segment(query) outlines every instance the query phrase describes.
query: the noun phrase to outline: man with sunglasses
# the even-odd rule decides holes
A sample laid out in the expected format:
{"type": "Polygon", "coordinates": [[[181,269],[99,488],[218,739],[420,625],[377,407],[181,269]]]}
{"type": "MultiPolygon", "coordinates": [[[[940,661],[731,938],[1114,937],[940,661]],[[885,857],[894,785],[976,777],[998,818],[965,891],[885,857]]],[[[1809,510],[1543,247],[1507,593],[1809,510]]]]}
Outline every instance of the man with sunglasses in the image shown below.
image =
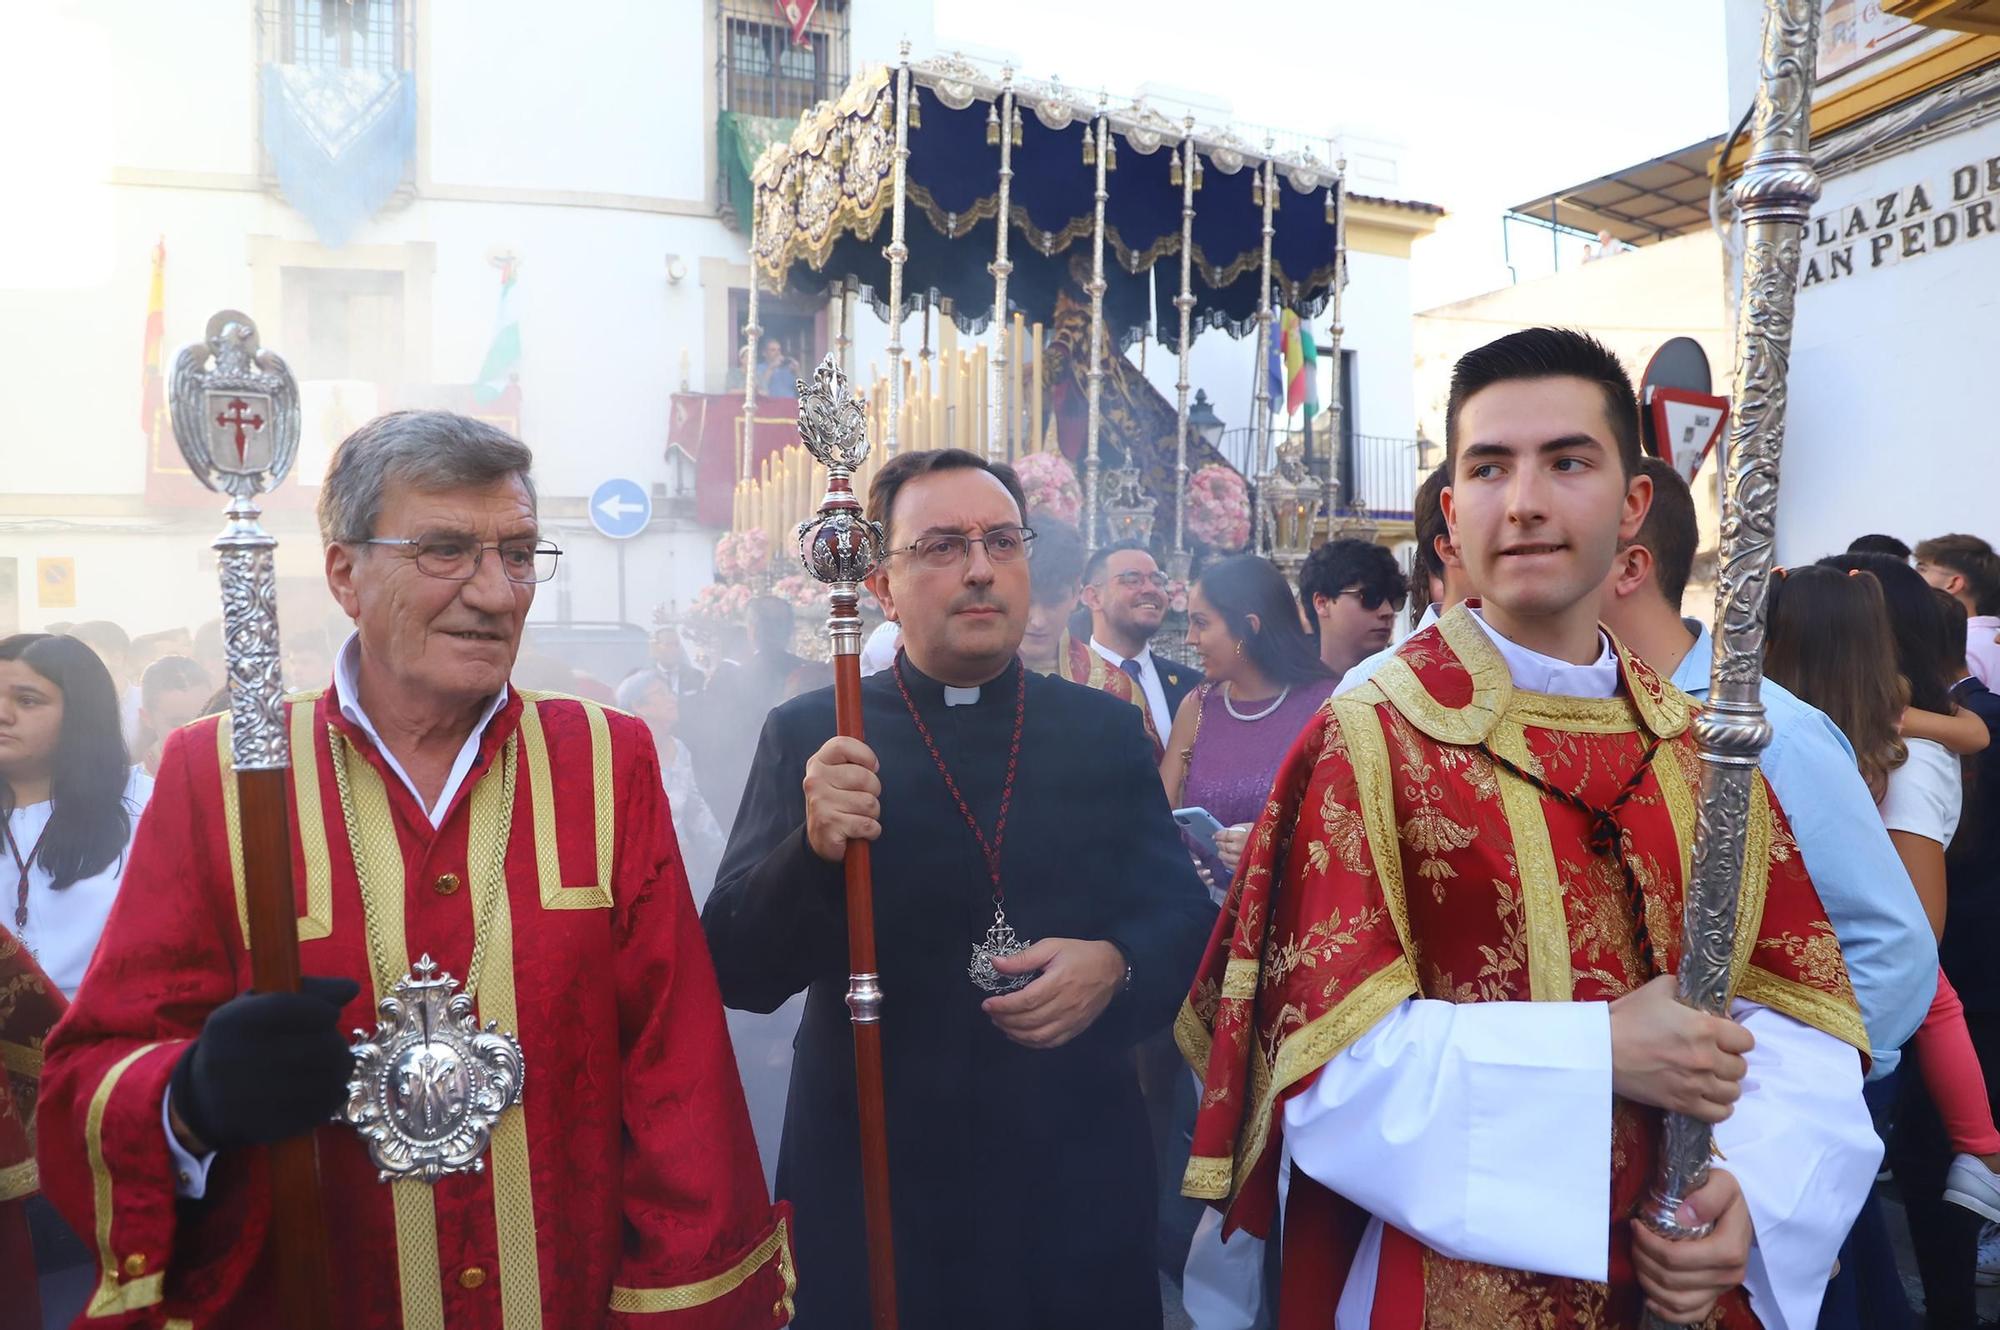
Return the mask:
{"type": "Polygon", "coordinates": [[[1341,537],[1321,545],[1308,556],[1299,574],[1299,598],[1307,619],[1318,637],[1321,658],[1338,680],[1361,661],[1387,647],[1408,590],[1405,576],[1388,550],[1369,541],[1341,537]]]}
{"type": "Polygon", "coordinates": [[[851,839],[871,842],[896,1266],[902,1325],[990,1330],[1159,1330],[1154,1163],[1130,1049],[1170,1021],[1215,916],[1174,827],[1136,706],[1027,669],[1017,655],[1031,604],[1034,539],[1014,472],[963,450],[899,453],[872,478],[868,514],[886,526],[889,557],[868,584],[903,636],[896,659],[860,684],[866,741],[837,737],[830,687],[782,703],[766,721],[737,822],[703,920],[728,1005],[765,1012],[806,991],[775,1189],[797,1209],[801,1324],[832,1328],[869,1323],[841,858],[851,839]]]}
{"type": "Polygon", "coordinates": [[[242,844],[251,810],[237,807],[228,717],[203,719],[172,734],[94,965],[47,1051],[38,1131],[46,1192],[78,1232],[94,1235],[100,1270],[87,1313],[93,1324],[246,1327],[296,1323],[274,1299],[270,1193],[258,1145],[310,1133],[316,1142],[335,1280],[331,1321],[356,1326],[536,1324],[550,1328],[783,1325],[793,1278],[784,1209],[770,1205],[713,975],[669,819],[654,743],[637,719],[579,699],[524,691],[509,680],[529,605],[561,554],[540,530],[528,448],[486,423],[441,412],[401,412],[366,424],[337,449],[318,498],[328,586],[356,627],[334,662],[331,687],[289,698],[283,715],[302,992],[252,992],[242,844]],[[400,991],[406,1010],[444,1016],[378,1054],[383,1079],[373,1081],[347,1040],[400,991]],[[487,1035],[458,1044],[436,984],[444,983],[487,1035]],[[520,1059],[512,1095],[480,1055],[506,1036],[520,1059]],[[379,1111],[362,1132],[334,1118],[359,1104],[379,1111]],[[406,1166],[427,1157],[444,1171],[431,1182],[406,1166]],[[431,1148],[466,1140],[465,1156],[431,1148]]]}

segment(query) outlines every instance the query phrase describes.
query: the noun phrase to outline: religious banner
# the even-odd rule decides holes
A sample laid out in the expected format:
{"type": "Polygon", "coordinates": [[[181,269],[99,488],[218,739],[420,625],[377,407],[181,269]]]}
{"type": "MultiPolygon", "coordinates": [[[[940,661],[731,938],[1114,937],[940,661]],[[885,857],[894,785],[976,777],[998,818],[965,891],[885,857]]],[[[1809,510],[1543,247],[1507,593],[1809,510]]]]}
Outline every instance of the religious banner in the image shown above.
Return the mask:
{"type": "Polygon", "coordinates": [[[284,198],[307,219],[323,243],[335,249],[345,244],[358,226],[376,212],[402,182],[415,150],[415,80],[397,69],[271,64],[263,68],[263,145],[274,166],[284,198]]]}

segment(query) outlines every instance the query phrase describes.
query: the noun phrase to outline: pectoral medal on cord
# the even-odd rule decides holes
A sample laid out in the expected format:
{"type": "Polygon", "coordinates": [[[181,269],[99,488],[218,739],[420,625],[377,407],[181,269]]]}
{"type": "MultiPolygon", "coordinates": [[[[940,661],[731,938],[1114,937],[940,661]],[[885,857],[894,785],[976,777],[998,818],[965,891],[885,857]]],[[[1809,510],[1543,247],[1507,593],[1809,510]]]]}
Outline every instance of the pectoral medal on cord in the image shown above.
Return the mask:
{"type": "Polygon", "coordinates": [[[1005,915],[1000,858],[1017,770],[1025,711],[1026,668],[1018,666],[1015,710],[1008,759],[993,837],[990,842],[978,824],[906,686],[899,654],[891,669],[911,719],[982,853],[991,882],[994,917],[983,942],[973,944],[966,973],[976,988],[997,996],[1019,990],[1038,977],[1039,971],[1015,975],[1001,974],[993,965],[997,958],[1015,955],[1032,945],[1032,940],[1019,940],[1005,915]]]}

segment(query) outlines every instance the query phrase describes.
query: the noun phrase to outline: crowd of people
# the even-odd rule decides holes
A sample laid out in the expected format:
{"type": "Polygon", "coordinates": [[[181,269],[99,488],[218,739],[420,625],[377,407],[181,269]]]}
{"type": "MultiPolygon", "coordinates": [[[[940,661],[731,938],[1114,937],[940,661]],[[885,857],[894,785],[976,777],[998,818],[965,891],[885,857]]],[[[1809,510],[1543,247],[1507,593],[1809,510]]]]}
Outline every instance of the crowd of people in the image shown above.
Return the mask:
{"type": "MultiPolygon", "coordinates": [[[[1709,685],[1710,629],[1682,613],[1699,539],[1687,482],[1639,448],[1630,380],[1588,337],[1537,328],[1469,354],[1455,372],[1445,462],[1418,487],[1410,570],[1372,541],[1328,540],[1290,581],[1259,555],[1214,558],[1187,587],[1183,650],[1156,653],[1172,583],[1145,544],[1088,545],[1076,528],[1030,508],[1011,469],[957,449],[896,455],[877,471],[868,501],[891,552],[869,587],[887,619],[864,649],[865,741],[837,736],[824,665],[799,656],[788,602],[754,599],[739,643],[703,671],[672,626],[626,678],[601,684],[522,653],[539,556],[527,449],[487,425],[411,412],[367,425],[335,453],[320,510],[346,641],[303,640],[286,668],[315,724],[295,728],[295,828],[322,856],[300,860],[303,994],[250,993],[237,806],[225,804],[223,650],[217,626],[132,638],[101,620],[0,640],[0,811],[15,882],[0,949],[0,1270],[105,1324],[271,1325],[262,1183],[242,1147],[316,1131],[335,1239],[373,1255],[338,1296],[348,1324],[419,1324],[501,1297],[557,1325],[866,1325],[868,1296],[841,862],[850,842],[872,843],[898,1295],[905,1325],[1159,1327],[1165,1286],[1200,1330],[1253,1330],[1314,1307],[1312,1324],[1631,1325],[1644,1308],[1682,1325],[1915,1327],[1890,1234],[1908,1224],[1929,1327],[1975,1325],[1977,1286],[2000,1282],[2000,984],[1984,961],[2000,905],[2000,554],[1978,536],[1860,537],[1850,549],[1773,575],[1762,696],[1772,735],[1752,797],[1730,1019],[1698,1015],[1671,1000],[1701,776],[1690,722],[1709,685]],[[422,949],[460,977],[537,1070],[484,1175],[452,1174],[426,1191],[427,1231],[392,1214],[354,1133],[325,1123],[347,1098],[347,1039],[422,949]],[[1678,1220],[1707,1234],[1672,1242],[1635,1220],[1669,1109],[1714,1124],[1717,1162],[1678,1220]]],[[[40,1325],[33,1299],[16,1299],[0,1324],[40,1325]]]]}

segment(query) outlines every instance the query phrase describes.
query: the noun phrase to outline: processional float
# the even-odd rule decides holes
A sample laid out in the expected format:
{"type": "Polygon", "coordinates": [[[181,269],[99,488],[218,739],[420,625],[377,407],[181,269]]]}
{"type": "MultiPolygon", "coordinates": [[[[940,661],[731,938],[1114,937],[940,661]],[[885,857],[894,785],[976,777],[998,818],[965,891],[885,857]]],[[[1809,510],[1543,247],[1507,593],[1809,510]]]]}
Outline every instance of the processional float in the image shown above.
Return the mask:
{"type": "MultiPolygon", "coordinates": [[[[1345,163],[1248,143],[1232,131],[1170,118],[1144,102],[1089,101],[1059,82],[1018,79],[1011,68],[992,74],[955,55],[912,62],[907,42],[895,67],[865,72],[835,98],[806,112],[789,138],[771,144],[752,170],[751,257],[740,479],[753,481],[759,290],[832,298],[843,357],[852,300],[865,295],[888,324],[886,390],[875,408],[886,455],[906,446],[904,329],[911,294],[969,336],[989,336],[988,378],[963,409],[982,417],[969,434],[996,461],[1011,460],[1030,400],[1040,414],[1040,381],[1025,382],[1020,319],[1054,309],[1057,292],[1074,283],[1089,300],[1085,439],[1081,471],[1087,544],[1098,545],[1106,366],[1111,351],[1147,334],[1178,353],[1170,515],[1174,554],[1187,551],[1184,519],[1190,452],[1216,456],[1189,431],[1189,349],[1199,328],[1256,336],[1256,366],[1263,366],[1276,302],[1310,317],[1332,306],[1334,387],[1327,414],[1333,438],[1339,438],[1339,289],[1344,280],[1345,163]],[[1154,317],[1170,304],[1178,318],[1154,317]]],[[[1265,373],[1257,372],[1253,410],[1256,481],[1270,470],[1274,414],[1265,373]]],[[[1328,467],[1327,504],[1338,486],[1328,467]]]]}
{"type": "MultiPolygon", "coordinates": [[[[864,739],[859,662],[864,627],[859,608],[860,585],[885,556],[886,532],[865,516],[851,479],[869,451],[865,412],[834,356],[828,356],[810,381],[797,380],[799,432],[806,448],[828,472],[828,487],[817,516],[799,526],[796,535],[801,560],[808,574],[828,587],[830,610],[828,623],[835,692],[837,734],[864,739]]],[[[895,1330],[897,1319],[880,1027],[883,994],[876,962],[870,846],[866,840],[849,839],[844,850],[846,917],[850,960],[849,1008],[855,1052],[858,1123],[873,1330],[895,1330]]]]}
{"type": "MultiPolygon", "coordinates": [[[[230,496],[225,529],[217,539],[230,714],[230,756],[235,782],[253,985],[260,992],[298,992],[300,970],[286,782],[291,754],[285,720],[276,604],[275,539],[261,527],[258,497],[281,482],[294,463],[302,430],[297,384],[282,357],[261,347],[255,323],[240,312],[225,310],[210,318],[203,342],[185,348],[176,359],[170,387],[172,427],[189,470],[208,488],[230,496]]],[[[329,1262],[315,1142],[309,1133],[267,1146],[279,1300],[301,1330],[331,1330],[329,1262]]]]}
{"type": "MultiPolygon", "coordinates": [[[[1711,686],[1695,728],[1702,765],[1697,828],[1684,910],[1678,988],[1682,1002],[1711,1014],[1727,1015],[1749,805],[1759,756],[1773,735],[1760,699],[1768,590],[1774,564],[1774,533],[1801,234],[1820,191],[1809,149],[1808,117],[1813,83],[1821,0],[1767,0],[1749,156],[1734,196],[1745,238],[1735,351],[1735,410],[1723,459],[1724,489],[1711,686]]],[[[1668,1114],[1660,1172],[1639,1217],[1657,1231],[1674,1239],[1701,1236],[1675,1219],[1683,1199],[1707,1181],[1713,1143],[1709,1125],[1685,1114],[1668,1114]]]]}

